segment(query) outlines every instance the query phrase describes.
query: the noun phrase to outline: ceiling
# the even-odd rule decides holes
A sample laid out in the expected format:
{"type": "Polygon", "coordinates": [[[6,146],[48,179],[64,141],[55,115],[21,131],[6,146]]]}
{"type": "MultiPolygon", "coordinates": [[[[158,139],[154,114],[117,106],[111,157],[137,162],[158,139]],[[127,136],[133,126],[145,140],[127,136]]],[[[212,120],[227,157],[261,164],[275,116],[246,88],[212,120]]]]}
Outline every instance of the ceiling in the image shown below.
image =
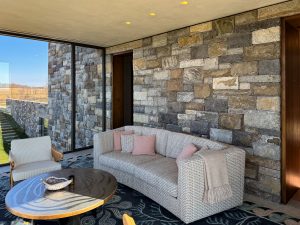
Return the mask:
{"type": "Polygon", "coordinates": [[[286,0],[188,0],[189,4],[185,5],[180,4],[181,0],[81,0],[0,0],[0,30],[51,38],[105,47],[111,46],[172,30],[226,16],[285,1],[286,0]],[[157,16],[149,16],[149,12],[155,12],[157,16]],[[132,25],[126,25],[125,21],[130,21],[132,25]]]}

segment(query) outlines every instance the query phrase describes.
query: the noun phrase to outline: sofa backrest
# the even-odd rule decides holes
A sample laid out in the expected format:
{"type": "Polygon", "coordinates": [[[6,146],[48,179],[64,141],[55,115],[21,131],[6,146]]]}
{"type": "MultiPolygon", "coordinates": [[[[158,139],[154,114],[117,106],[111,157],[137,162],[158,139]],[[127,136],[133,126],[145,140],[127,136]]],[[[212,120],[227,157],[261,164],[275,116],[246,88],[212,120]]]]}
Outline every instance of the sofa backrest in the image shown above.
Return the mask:
{"type": "Polygon", "coordinates": [[[181,133],[177,133],[161,129],[155,128],[146,127],[138,126],[125,126],[125,130],[134,130],[135,134],[142,135],[156,135],[156,152],[162,155],[167,157],[176,158],[181,151],[182,151],[185,146],[191,143],[195,145],[200,148],[201,147],[206,146],[210,149],[220,150],[226,147],[226,145],[221,143],[204,138],[199,137],[185,134],[181,133]]]}
{"type": "Polygon", "coordinates": [[[50,160],[52,159],[51,148],[51,140],[49,136],[43,136],[45,137],[30,138],[13,140],[11,143],[11,151],[12,157],[15,162],[16,166],[23,164],[40,161],[50,160]]]}
{"type": "Polygon", "coordinates": [[[166,149],[168,137],[171,132],[166,130],[154,128],[138,126],[127,126],[126,125],[125,130],[132,130],[136,133],[134,134],[143,135],[156,135],[156,152],[164,156],[166,156],[166,149]]]}
{"type": "Polygon", "coordinates": [[[210,149],[218,150],[222,149],[226,147],[226,145],[218,142],[212,141],[208,139],[194,136],[180,133],[171,132],[168,136],[167,146],[166,151],[166,157],[176,158],[186,145],[190,144],[191,143],[195,145],[199,148],[206,146],[210,149]]]}

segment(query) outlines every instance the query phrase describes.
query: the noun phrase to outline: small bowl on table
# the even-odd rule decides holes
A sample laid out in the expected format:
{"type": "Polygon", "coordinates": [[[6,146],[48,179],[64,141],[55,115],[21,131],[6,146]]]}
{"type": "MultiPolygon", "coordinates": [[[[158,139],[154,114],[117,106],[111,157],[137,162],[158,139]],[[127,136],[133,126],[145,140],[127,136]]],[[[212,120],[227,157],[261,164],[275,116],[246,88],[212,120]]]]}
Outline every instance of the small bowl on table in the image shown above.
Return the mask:
{"type": "Polygon", "coordinates": [[[50,177],[49,177],[44,180],[43,179],[43,184],[44,184],[46,189],[51,191],[60,190],[66,187],[72,183],[73,181],[73,179],[61,178],[59,178],[52,176],[50,177]]]}

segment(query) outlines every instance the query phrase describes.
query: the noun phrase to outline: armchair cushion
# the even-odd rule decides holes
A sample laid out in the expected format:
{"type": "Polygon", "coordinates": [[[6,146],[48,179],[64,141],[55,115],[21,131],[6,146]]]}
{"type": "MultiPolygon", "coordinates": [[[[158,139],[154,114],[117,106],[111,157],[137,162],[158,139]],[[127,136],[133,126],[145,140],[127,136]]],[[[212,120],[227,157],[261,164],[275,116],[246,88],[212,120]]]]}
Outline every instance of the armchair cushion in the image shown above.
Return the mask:
{"type": "Polygon", "coordinates": [[[56,170],[60,170],[61,168],[61,164],[53,161],[52,160],[48,160],[46,161],[31,162],[29,163],[20,165],[15,167],[12,171],[12,176],[14,181],[17,181],[27,179],[40,174],[56,170]]]}
{"type": "Polygon", "coordinates": [[[11,143],[11,150],[15,164],[16,167],[22,165],[22,164],[26,164],[34,162],[52,160],[51,147],[51,141],[49,136],[45,136],[43,137],[21,139],[13,140],[11,143]]]}

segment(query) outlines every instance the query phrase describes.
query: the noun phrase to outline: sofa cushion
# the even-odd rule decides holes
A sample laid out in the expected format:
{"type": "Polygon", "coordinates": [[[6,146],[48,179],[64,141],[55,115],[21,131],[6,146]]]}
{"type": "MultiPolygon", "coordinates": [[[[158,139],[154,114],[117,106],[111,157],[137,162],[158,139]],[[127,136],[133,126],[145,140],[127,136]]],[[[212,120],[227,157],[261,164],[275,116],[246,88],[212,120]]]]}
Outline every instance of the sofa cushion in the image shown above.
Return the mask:
{"type": "Polygon", "coordinates": [[[199,148],[208,146],[207,147],[210,149],[220,150],[226,147],[227,146],[218,142],[212,141],[208,139],[179,133],[175,133],[171,132],[168,136],[167,146],[166,151],[166,155],[167,157],[176,158],[181,152],[186,145],[191,144],[191,143],[195,145],[199,148]]]}
{"type": "Polygon", "coordinates": [[[130,153],[126,153],[113,151],[108,153],[102,154],[99,158],[99,163],[105,166],[115,169],[134,174],[134,170],[140,165],[147,162],[158,159],[164,157],[158,154],[157,154],[153,156],[146,155],[142,155],[134,156],[130,153]]]}
{"type": "Polygon", "coordinates": [[[126,131],[122,131],[116,130],[117,131],[113,131],[114,145],[114,150],[116,151],[120,151],[122,150],[121,141],[121,136],[124,135],[130,135],[134,133],[134,131],[130,130],[126,131]]]}
{"type": "Polygon", "coordinates": [[[138,126],[127,126],[126,125],[125,130],[134,130],[135,132],[135,134],[146,135],[156,135],[156,142],[155,147],[156,152],[164,156],[166,155],[166,149],[168,136],[171,132],[166,130],[155,128],[146,127],[138,126]]]}
{"type": "Polygon", "coordinates": [[[198,151],[198,149],[194,144],[190,143],[191,144],[186,145],[183,149],[178,155],[176,159],[177,164],[179,160],[187,159],[188,158],[192,157],[194,153],[198,151]]]}
{"type": "Polygon", "coordinates": [[[61,169],[61,164],[57,162],[53,161],[40,161],[36,162],[31,162],[27,164],[23,164],[15,167],[12,172],[13,180],[15,181],[24,180],[40,174],[61,169]]]}
{"type": "Polygon", "coordinates": [[[130,135],[121,135],[121,143],[122,151],[120,152],[131,153],[133,151],[134,143],[134,136],[136,135],[132,134],[130,135]]]}
{"type": "Polygon", "coordinates": [[[144,127],[142,131],[142,134],[145,135],[156,135],[156,142],[155,146],[156,148],[156,152],[164,156],[166,155],[166,149],[169,132],[170,134],[171,132],[166,130],[154,128],[146,127],[144,127]]]}
{"type": "Polygon", "coordinates": [[[176,164],[176,160],[171,158],[162,157],[162,158],[145,163],[142,164],[137,167],[134,174],[135,176],[136,177],[146,182],[151,185],[155,188],[157,188],[169,194],[174,197],[177,197],[178,175],[178,169],[176,164]]]}
{"type": "Polygon", "coordinates": [[[134,144],[133,148],[132,155],[155,155],[155,147],[156,135],[152,135],[142,136],[135,135],[134,138],[134,144]]]}

